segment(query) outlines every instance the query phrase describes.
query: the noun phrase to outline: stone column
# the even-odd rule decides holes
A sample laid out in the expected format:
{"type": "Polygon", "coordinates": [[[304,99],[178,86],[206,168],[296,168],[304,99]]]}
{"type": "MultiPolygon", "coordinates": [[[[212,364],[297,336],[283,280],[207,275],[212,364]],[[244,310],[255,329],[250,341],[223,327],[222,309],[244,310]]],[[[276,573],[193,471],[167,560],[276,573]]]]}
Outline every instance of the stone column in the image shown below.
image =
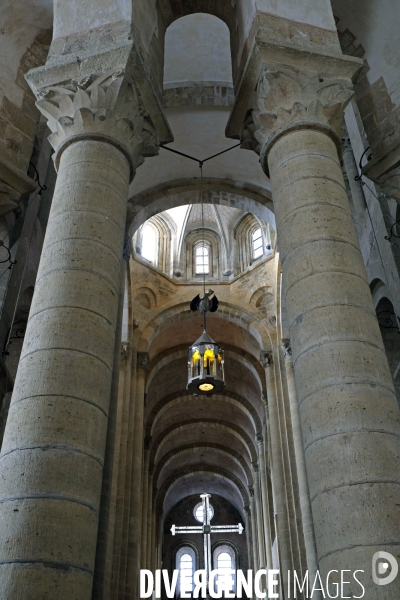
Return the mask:
{"type": "Polygon", "coordinates": [[[129,531],[127,571],[126,578],[126,598],[130,600],[136,599],[139,576],[141,553],[142,511],[143,494],[142,483],[144,441],[143,442],[144,420],[144,403],[145,393],[146,373],[149,363],[149,357],[147,353],[141,352],[137,352],[137,373],[133,440],[132,449],[133,462],[132,471],[132,486],[129,531]]]}
{"type": "Polygon", "coordinates": [[[152,513],[152,523],[151,546],[151,556],[150,569],[154,570],[158,569],[157,562],[157,538],[158,522],[156,510],[157,502],[157,490],[153,488],[152,493],[153,500],[152,513]]]}
{"type": "Polygon", "coordinates": [[[285,591],[288,585],[287,575],[288,571],[293,569],[292,562],[290,540],[290,534],[287,510],[287,502],[285,488],[285,483],[281,442],[280,437],[280,425],[278,412],[277,399],[272,353],[263,352],[261,356],[261,361],[265,369],[266,377],[267,399],[266,405],[267,417],[269,421],[269,427],[271,450],[271,477],[276,528],[276,534],[278,542],[280,567],[285,591]]]}
{"type": "Polygon", "coordinates": [[[252,571],[257,571],[257,567],[254,562],[254,558],[252,538],[251,525],[251,515],[249,506],[245,506],[244,509],[245,517],[246,531],[246,535],[247,549],[249,560],[249,566],[248,568],[254,570],[252,571]]]}
{"type": "Polygon", "coordinates": [[[258,540],[258,564],[260,569],[265,569],[265,564],[264,529],[262,507],[261,500],[260,481],[258,469],[258,465],[253,463],[254,491],[254,498],[256,507],[258,540]]]}
{"type": "Polygon", "coordinates": [[[162,562],[162,557],[163,539],[164,513],[162,509],[160,511],[160,515],[158,518],[158,522],[157,539],[156,537],[157,543],[157,569],[161,569],[163,561],[162,562]]]}
{"type": "MultiPolygon", "coordinates": [[[[306,552],[307,568],[309,572],[310,579],[314,582],[318,567],[318,562],[315,541],[313,518],[312,516],[308,484],[304,452],[296,389],[291,347],[289,342],[284,342],[284,352],[285,364],[292,429],[298,487],[305,547],[306,552]]],[[[313,594],[316,600],[322,600],[322,593],[317,591],[313,594]]]]}
{"type": "Polygon", "coordinates": [[[263,518],[265,542],[266,565],[268,569],[273,569],[272,554],[272,544],[270,524],[270,514],[268,496],[267,475],[265,459],[265,452],[263,436],[261,435],[257,435],[257,441],[259,452],[260,474],[262,505],[263,518]]]}
{"type": "Polygon", "coordinates": [[[150,442],[146,437],[144,444],[144,458],[143,463],[142,486],[142,503],[141,526],[141,557],[140,562],[141,568],[145,569],[147,562],[147,552],[148,530],[148,509],[149,499],[148,495],[149,491],[149,454],[150,442]]]}
{"type": "Polygon", "coordinates": [[[361,235],[363,218],[366,208],[366,203],[361,183],[357,178],[359,174],[358,168],[355,159],[351,143],[349,138],[343,138],[342,142],[343,162],[351,194],[351,204],[353,216],[356,227],[361,235]]]}
{"type": "Polygon", "coordinates": [[[256,523],[256,513],[254,495],[254,488],[249,486],[250,506],[250,515],[252,536],[253,558],[254,568],[256,571],[259,567],[259,563],[258,542],[258,537],[256,523]]]}
{"type": "Polygon", "coordinates": [[[30,600],[90,600],[97,538],[99,508],[108,416],[128,192],[128,187],[143,152],[142,131],[145,124],[133,96],[119,104],[123,75],[110,73],[92,81],[85,91],[76,81],[43,90],[41,99],[37,104],[53,132],[49,139],[56,152],[54,156],[58,176],[43,248],[32,305],[5,433],[0,464],[0,595],[3,600],[21,600],[29,595],[30,600]]]}
{"type": "Polygon", "coordinates": [[[145,568],[151,569],[152,540],[153,518],[153,474],[154,470],[149,468],[148,475],[148,497],[147,504],[148,502],[147,523],[147,535],[146,564],[149,566],[145,568]]]}
{"type": "MultiPolygon", "coordinates": [[[[308,66],[313,72],[276,64],[264,70],[258,86],[258,107],[253,116],[261,149],[261,163],[270,175],[281,258],[284,296],[286,301],[303,439],[320,569],[324,576],[331,569],[365,570],[364,583],[367,597],[391,598],[400,597],[400,577],[386,587],[377,587],[370,577],[373,554],[379,551],[386,551],[398,556],[400,540],[400,414],[344,184],[338,153],[340,142],[334,130],[340,122],[344,105],[351,95],[348,58],[336,59],[334,68],[316,57],[308,66]]],[[[347,595],[359,596],[361,587],[353,580],[346,588],[347,595]]]]}

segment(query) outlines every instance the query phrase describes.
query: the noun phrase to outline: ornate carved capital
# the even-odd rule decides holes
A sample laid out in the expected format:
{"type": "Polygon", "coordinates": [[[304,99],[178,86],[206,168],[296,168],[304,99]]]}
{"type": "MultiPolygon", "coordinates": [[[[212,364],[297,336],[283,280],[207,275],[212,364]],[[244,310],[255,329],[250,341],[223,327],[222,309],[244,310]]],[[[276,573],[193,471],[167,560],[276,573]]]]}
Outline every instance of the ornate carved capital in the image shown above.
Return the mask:
{"type": "Polygon", "coordinates": [[[242,147],[254,150],[262,156],[266,156],[271,146],[282,134],[291,129],[312,128],[322,129],[333,136],[336,143],[340,143],[337,137],[341,131],[343,120],[343,111],[353,95],[351,79],[323,75],[284,64],[264,64],[256,89],[256,101],[253,110],[248,113],[242,133],[242,147]]]}
{"type": "Polygon", "coordinates": [[[263,436],[261,434],[257,434],[256,437],[257,444],[260,446],[262,446],[264,442],[263,436]]]}
{"type": "Polygon", "coordinates": [[[249,493],[250,497],[254,497],[254,487],[250,486],[249,489],[249,493]]]}
{"type": "Polygon", "coordinates": [[[261,363],[264,369],[266,369],[273,365],[273,356],[271,351],[261,351],[260,360],[261,363]]]}
{"type": "Polygon", "coordinates": [[[13,164],[0,155],[0,217],[16,209],[21,198],[21,196],[25,196],[36,188],[37,184],[23,172],[13,164]]]}
{"type": "Polygon", "coordinates": [[[282,340],[282,344],[284,352],[284,356],[285,360],[290,359],[291,359],[292,355],[292,352],[290,340],[282,340]]]}
{"type": "Polygon", "coordinates": [[[252,466],[253,472],[256,474],[259,470],[258,463],[254,462],[253,461],[252,466]]]}
{"type": "Polygon", "coordinates": [[[384,194],[388,197],[392,198],[400,204],[400,166],[392,171],[388,175],[384,176],[383,175],[379,181],[379,184],[384,194]]]}
{"type": "Polygon", "coordinates": [[[353,155],[353,150],[350,138],[343,138],[342,137],[341,142],[343,153],[346,152],[351,152],[353,155]]]}
{"type": "Polygon", "coordinates": [[[369,157],[368,162],[362,168],[362,173],[367,177],[379,185],[385,195],[392,198],[400,203],[400,146],[397,142],[386,153],[373,157],[369,157]]]}
{"type": "Polygon", "coordinates": [[[266,391],[262,391],[262,395],[261,399],[266,408],[268,408],[268,396],[266,391]]]}
{"type": "Polygon", "coordinates": [[[0,217],[17,208],[20,197],[15,191],[15,190],[5,183],[0,180],[0,217]]]}
{"type": "Polygon", "coordinates": [[[129,351],[129,343],[125,342],[124,341],[121,345],[121,359],[122,361],[126,361],[128,357],[129,351]]]}
{"type": "Polygon", "coordinates": [[[146,371],[148,367],[150,362],[148,353],[144,352],[138,352],[137,355],[137,367],[146,371]]]}
{"type": "Polygon", "coordinates": [[[117,70],[68,80],[35,90],[38,99],[36,104],[41,113],[47,118],[49,127],[52,132],[48,139],[56,152],[55,163],[57,168],[63,148],[80,139],[92,139],[105,141],[119,148],[125,155],[130,163],[133,177],[136,168],[141,164],[146,156],[153,156],[158,153],[159,141],[149,116],[144,109],[139,91],[134,82],[128,81],[123,70],[117,70]]]}

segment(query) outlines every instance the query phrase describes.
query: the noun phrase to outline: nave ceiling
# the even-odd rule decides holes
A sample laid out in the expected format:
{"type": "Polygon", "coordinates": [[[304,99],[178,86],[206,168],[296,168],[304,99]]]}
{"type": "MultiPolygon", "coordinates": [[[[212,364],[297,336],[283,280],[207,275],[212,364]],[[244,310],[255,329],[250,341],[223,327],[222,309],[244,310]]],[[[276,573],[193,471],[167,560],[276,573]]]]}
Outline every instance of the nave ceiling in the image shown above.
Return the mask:
{"type": "Polygon", "coordinates": [[[201,314],[189,311],[190,298],[200,292],[201,280],[197,285],[177,283],[158,271],[146,266],[140,257],[131,261],[131,277],[132,318],[137,326],[133,333],[139,349],[149,353],[149,365],[146,376],[145,433],[149,451],[149,467],[153,473],[153,485],[158,491],[158,504],[164,515],[186,495],[204,491],[229,497],[244,518],[243,508],[249,505],[249,490],[253,485],[252,464],[257,462],[257,450],[256,437],[263,434],[265,409],[263,403],[264,377],[260,359],[261,350],[270,347],[274,329],[266,315],[261,313],[252,299],[259,288],[258,271],[268,269],[271,291],[277,286],[274,282],[276,263],[273,255],[251,269],[245,276],[246,285],[240,276],[230,283],[213,282],[212,286],[221,303],[217,312],[207,316],[207,331],[225,350],[226,389],[222,393],[207,397],[193,396],[187,392],[187,349],[201,333],[203,328],[201,314]],[[156,298],[157,305],[146,309],[134,300],[137,293],[150,295],[150,289],[156,298]],[[163,296],[157,293],[157,287],[170,290],[163,296]]]}

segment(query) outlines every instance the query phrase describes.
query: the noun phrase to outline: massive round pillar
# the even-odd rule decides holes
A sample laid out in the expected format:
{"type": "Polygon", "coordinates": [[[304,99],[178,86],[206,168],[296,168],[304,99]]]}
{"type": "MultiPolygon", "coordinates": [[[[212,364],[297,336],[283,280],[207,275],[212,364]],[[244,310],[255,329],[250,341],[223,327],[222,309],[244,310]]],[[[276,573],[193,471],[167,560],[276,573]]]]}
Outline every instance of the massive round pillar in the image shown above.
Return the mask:
{"type": "MultiPolygon", "coordinates": [[[[295,376],[320,569],[326,574],[330,569],[364,570],[363,582],[368,597],[393,598],[400,596],[400,578],[383,589],[372,583],[371,568],[374,553],[383,550],[398,556],[400,539],[400,417],[389,369],[345,188],[334,133],[327,127],[293,123],[272,141],[264,155],[267,159],[273,194],[284,285],[283,291],[289,319],[295,376]]],[[[360,587],[350,575],[345,589],[348,595],[360,596],[360,587]]]]}
{"type": "Polygon", "coordinates": [[[68,146],[61,156],[57,181],[26,333],[7,423],[0,461],[0,520],[2,532],[0,547],[0,589],[3,600],[90,598],[97,536],[98,516],[107,425],[125,222],[130,169],[127,159],[116,147],[100,141],[82,140],[68,146]]]}
{"type": "Polygon", "coordinates": [[[41,92],[38,107],[48,119],[58,175],[21,357],[13,393],[0,459],[0,597],[4,600],[91,600],[104,457],[120,289],[121,270],[129,183],[141,158],[143,147],[143,122],[133,92],[120,72],[101,75],[98,79],[72,80],[63,87],[50,87],[41,92]]]}

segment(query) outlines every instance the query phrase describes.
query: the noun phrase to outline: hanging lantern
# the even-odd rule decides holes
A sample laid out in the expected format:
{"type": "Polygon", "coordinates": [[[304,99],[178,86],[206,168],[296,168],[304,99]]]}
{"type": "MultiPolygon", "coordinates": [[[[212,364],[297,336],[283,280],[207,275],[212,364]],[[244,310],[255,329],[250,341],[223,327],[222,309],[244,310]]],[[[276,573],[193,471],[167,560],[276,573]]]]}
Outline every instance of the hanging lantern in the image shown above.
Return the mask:
{"type": "Polygon", "coordinates": [[[225,388],[224,373],[224,353],[222,348],[204,331],[200,338],[188,349],[188,382],[187,389],[191,391],[195,394],[210,395],[221,392],[225,388]]]}
{"type": "MultiPolygon", "coordinates": [[[[190,308],[193,312],[198,311],[203,315],[204,330],[202,336],[188,349],[188,380],[187,389],[195,395],[205,395],[210,396],[215,393],[219,393],[223,391],[225,387],[224,370],[224,353],[222,348],[207,334],[206,327],[206,312],[217,312],[219,303],[214,291],[210,289],[206,292],[205,286],[206,270],[203,268],[203,296],[201,299],[199,294],[191,301],[190,308]]],[[[204,245],[204,213],[203,190],[203,162],[200,160],[201,181],[200,190],[203,239],[203,247],[204,245]]]]}
{"type": "Polygon", "coordinates": [[[206,395],[210,396],[214,393],[219,393],[225,388],[224,369],[224,353],[222,348],[210,337],[206,331],[206,321],[205,317],[207,311],[214,312],[218,309],[218,301],[215,295],[211,300],[210,297],[214,291],[209,290],[201,300],[199,295],[191,301],[191,311],[200,310],[204,317],[204,329],[203,333],[200,337],[188,350],[188,382],[187,389],[198,395],[206,395]]]}

